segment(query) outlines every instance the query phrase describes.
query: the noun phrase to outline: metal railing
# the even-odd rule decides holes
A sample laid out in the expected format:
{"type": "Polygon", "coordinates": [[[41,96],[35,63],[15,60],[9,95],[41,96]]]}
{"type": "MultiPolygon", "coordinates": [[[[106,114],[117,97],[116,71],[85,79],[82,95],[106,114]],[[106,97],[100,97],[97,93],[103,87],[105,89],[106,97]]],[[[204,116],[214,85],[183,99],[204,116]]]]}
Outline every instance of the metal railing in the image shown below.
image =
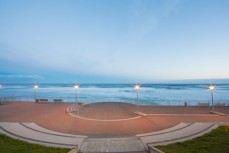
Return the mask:
{"type": "MultiPolygon", "coordinates": [[[[211,105],[211,104],[210,100],[143,100],[139,99],[139,105],[161,106],[197,106],[201,103],[208,103],[210,107],[211,105]]],[[[127,103],[136,104],[136,99],[111,97],[78,97],[78,102],[86,103],[105,102],[123,102],[127,103]]],[[[47,97],[43,96],[41,97],[37,97],[37,100],[40,101],[44,100],[48,102],[76,102],[75,97],[47,97]]],[[[3,103],[18,101],[33,102],[37,101],[32,97],[27,97],[18,96],[14,97],[0,97],[0,104],[5,104],[3,103]]],[[[229,100],[214,100],[214,105],[217,106],[229,106],[229,100]]]]}

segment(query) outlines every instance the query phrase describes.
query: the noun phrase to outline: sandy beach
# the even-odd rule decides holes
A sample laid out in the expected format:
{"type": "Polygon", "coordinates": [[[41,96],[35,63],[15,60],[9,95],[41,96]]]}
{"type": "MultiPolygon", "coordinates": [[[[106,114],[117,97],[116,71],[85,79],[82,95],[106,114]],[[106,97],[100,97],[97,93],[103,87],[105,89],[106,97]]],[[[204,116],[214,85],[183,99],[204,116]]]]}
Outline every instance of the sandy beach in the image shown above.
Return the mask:
{"type": "Polygon", "coordinates": [[[0,122],[33,122],[45,128],[65,133],[84,135],[91,137],[116,137],[133,136],[137,134],[141,134],[161,130],[175,125],[182,122],[188,123],[195,122],[229,122],[229,107],[216,107],[216,111],[218,111],[227,114],[227,116],[221,116],[214,114],[210,114],[211,107],[205,107],[163,106],[140,106],[140,111],[149,115],[143,117],[139,117],[133,112],[137,109],[135,105],[124,103],[93,103],[80,108],[80,114],[75,113],[75,116],[66,113],[67,108],[74,103],[45,103],[23,102],[13,102],[4,105],[0,105],[0,122]]]}

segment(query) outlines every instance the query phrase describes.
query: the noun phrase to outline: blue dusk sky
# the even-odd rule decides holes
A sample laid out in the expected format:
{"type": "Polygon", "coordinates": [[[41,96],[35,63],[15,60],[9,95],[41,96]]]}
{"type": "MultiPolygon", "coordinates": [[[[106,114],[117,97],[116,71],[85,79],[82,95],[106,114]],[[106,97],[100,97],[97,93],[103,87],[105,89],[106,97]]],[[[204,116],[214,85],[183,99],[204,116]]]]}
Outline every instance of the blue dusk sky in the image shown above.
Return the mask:
{"type": "Polygon", "coordinates": [[[229,0],[0,0],[0,82],[15,83],[15,82],[66,83],[74,82],[85,83],[116,83],[139,82],[153,82],[171,80],[214,79],[229,79],[229,0]]]}

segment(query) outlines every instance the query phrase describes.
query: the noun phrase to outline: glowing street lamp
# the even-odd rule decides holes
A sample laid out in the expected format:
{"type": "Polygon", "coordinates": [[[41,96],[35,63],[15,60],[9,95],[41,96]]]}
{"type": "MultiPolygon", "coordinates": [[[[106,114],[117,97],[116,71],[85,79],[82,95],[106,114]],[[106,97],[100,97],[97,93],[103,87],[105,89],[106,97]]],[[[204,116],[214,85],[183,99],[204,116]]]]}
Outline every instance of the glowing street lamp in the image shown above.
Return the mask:
{"type": "Polygon", "coordinates": [[[37,91],[39,87],[39,85],[35,84],[34,86],[34,90],[35,102],[37,98],[37,91]]]}
{"type": "Polygon", "coordinates": [[[139,102],[138,97],[138,93],[140,89],[140,85],[138,84],[137,83],[134,87],[135,91],[136,89],[137,101],[137,113],[139,113],[139,103],[138,105],[139,102]]]}
{"type": "Polygon", "coordinates": [[[78,93],[77,92],[79,88],[79,86],[80,85],[76,84],[75,83],[74,88],[76,92],[76,94],[75,99],[77,103],[78,93]]]}
{"type": "Polygon", "coordinates": [[[215,88],[215,86],[211,85],[210,84],[209,89],[211,92],[212,106],[212,111],[214,112],[215,111],[214,107],[213,96],[213,91],[215,88]]]}

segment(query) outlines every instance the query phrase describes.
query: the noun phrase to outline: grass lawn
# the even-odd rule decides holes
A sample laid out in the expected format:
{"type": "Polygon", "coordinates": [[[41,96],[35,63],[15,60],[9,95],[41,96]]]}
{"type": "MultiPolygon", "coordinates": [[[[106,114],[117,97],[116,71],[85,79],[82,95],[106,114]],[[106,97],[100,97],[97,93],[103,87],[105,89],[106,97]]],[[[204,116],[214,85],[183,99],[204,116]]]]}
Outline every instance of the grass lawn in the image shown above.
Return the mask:
{"type": "Polygon", "coordinates": [[[185,142],[172,144],[171,145],[163,146],[157,146],[155,147],[165,152],[166,153],[229,153],[229,126],[220,126],[220,127],[205,135],[185,142]]]}
{"type": "Polygon", "coordinates": [[[45,146],[33,144],[18,140],[14,139],[11,138],[5,135],[0,134],[0,153],[66,153],[71,150],[70,149],[62,148],[45,147],[45,146]]]}

